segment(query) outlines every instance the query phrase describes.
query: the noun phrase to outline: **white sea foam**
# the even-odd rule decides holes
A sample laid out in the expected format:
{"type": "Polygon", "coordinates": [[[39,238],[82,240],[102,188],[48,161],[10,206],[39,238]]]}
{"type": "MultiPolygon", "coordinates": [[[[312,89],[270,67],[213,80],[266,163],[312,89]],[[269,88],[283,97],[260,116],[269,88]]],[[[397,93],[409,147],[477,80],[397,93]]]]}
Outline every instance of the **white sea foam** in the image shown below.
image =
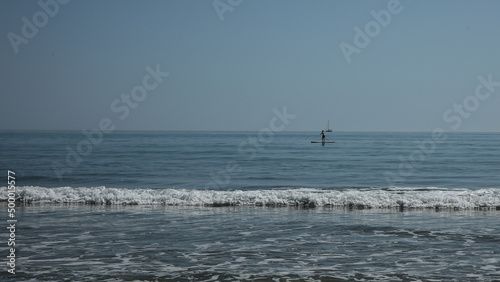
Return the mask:
{"type": "MultiPolygon", "coordinates": [[[[400,207],[409,208],[455,208],[462,209],[485,208],[500,209],[500,189],[496,188],[482,189],[477,190],[469,189],[419,188],[363,189],[345,189],[333,190],[329,189],[301,188],[255,190],[245,191],[240,190],[230,191],[197,190],[183,189],[138,189],[95,187],[85,187],[75,188],[71,187],[49,188],[32,186],[17,187],[16,201],[24,203],[79,203],[88,204],[151,205],[212,206],[229,206],[233,205],[252,206],[295,206],[318,207],[338,206],[376,208],[400,207]]],[[[7,190],[4,186],[0,191],[0,201],[7,201],[7,190]]]]}

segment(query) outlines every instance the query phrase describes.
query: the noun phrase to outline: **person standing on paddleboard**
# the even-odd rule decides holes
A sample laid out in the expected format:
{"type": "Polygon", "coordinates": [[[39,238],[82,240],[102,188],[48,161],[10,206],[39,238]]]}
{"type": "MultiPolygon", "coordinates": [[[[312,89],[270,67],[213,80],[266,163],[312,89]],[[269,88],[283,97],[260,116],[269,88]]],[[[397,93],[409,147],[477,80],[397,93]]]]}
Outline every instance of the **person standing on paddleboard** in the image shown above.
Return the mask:
{"type": "Polygon", "coordinates": [[[323,129],[321,133],[322,138],[322,142],[325,142],[325,132],[323,129]]]}

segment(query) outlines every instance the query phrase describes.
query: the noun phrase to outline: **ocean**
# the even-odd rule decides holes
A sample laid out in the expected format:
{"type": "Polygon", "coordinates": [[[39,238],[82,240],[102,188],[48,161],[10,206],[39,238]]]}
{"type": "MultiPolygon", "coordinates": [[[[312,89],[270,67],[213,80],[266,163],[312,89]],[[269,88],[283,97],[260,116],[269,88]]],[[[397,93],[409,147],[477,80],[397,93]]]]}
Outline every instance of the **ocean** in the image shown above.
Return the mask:
{"type": "Polygon", "coordinates": [[[5,227],[1,228],[3,265],[0,274],[1,281],[342,281],[500,281],[500,133],[414,132],[327,132],[327,140],[335,143],[310,143],[321,140],[320,132],[277,132],[262,130],[257,132],[186,132],[118,131],[107,133],[92,131],[0,131],[0,168],[4,173],[5,181],[0,190],[0,203],[5,227]]]}

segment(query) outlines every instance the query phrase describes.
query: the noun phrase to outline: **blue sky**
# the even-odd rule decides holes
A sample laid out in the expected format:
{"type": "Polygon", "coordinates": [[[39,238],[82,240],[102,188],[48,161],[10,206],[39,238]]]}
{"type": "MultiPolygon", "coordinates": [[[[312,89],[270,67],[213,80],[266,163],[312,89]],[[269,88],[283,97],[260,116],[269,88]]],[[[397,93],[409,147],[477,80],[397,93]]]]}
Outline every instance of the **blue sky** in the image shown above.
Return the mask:
{"type": "Polygon", "coordinates": [[[0,129],[96,129],[103,118],[110,118],[119,130],[258,130],[268,126],[274,108],[281,109],[286,106],[288,112],[297,116],[285,130],[321,130],[329,119],[333,131],[430,131],[438,127],[448,131],[500,131],[500,87],[493,84],[491,95],[486,99],[480,100],[473,97],[480,82],[478,76],[500,83],[500,35],[500,1],[417,1],[403,0],[357,1],[237,0],[203,1],[85,1],[73,0],[65,4],[49,0],[33,1],[0,1],[0,52],[2,109],[0,129]],[[122,119],[111,107],[113,102],[142,84],[149,66],[170,74],[122,119]],[[355,47],[356,26],[366,34],[366,27],[371,25],[373,38],[368,35],[370,42],[351,55],[349,63],[340,47],[342,42],[355,47]],[[40,26],[31,39],[23,36],[24,17],[33,25],[36,20],[40,26]],[[392,16],[384,27],[376,21],[370,11],[383,14],[383,9],[392,16]],[[231,8],[219,16],[213,3],[231,8]],[[466,106],[466,117],[455,110],[453,105],[466,106]],[[13,34],[24,39],[26,43],[12,43],[13,34]],[[398,13],[390,13],[388,6],[397,7],[398,13]],[[42,5],[47,5],[53,16],[44,11],[42,5]],[[449,110],[447,122],[442,116],[449,110]]]}

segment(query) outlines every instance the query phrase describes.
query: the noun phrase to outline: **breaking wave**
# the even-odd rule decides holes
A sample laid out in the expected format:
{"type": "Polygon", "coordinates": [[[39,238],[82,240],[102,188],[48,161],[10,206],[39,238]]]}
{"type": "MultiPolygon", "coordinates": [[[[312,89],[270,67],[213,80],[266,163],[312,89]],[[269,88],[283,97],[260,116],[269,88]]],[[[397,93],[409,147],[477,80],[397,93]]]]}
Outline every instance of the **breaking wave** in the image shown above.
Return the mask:
{"type": "MultiPolygon", "coordinates": [[[[474,209],[483,208],[500,210],[500,189],[494,188],[476,190],[466,189],[426,188],[381,188],[359,189],[344,189],[334,190],[310,188],[284,188],[280,189],[217,191],[211,190],[171,189],[140,189],[93,187],[85,187],[75,188],[71,187],[49,188],[34,186],[16,187],[16,202],[25,204],[44,203],[67,203],[90,204],[123,205],[167,205],[190,206],[273,206],[312,207],[341,207],[364,208],[432,208],[455,209],[474,209]]],[[[0,201],[7,202],[8,194],[6,187],[2,187],[0,194],[0,201]]]]}

